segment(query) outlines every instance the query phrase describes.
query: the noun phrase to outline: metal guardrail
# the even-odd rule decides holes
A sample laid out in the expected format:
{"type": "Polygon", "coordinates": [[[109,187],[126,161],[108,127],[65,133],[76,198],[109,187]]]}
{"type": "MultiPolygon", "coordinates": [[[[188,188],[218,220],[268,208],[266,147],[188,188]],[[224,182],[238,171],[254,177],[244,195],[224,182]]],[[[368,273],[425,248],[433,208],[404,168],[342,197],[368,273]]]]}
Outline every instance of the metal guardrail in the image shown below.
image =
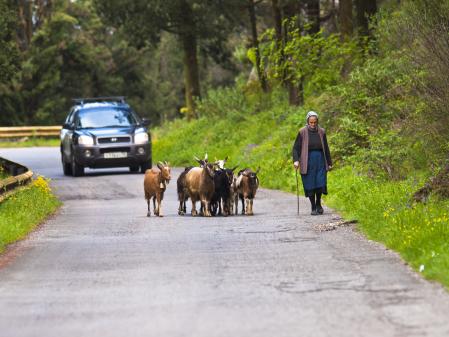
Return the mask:
{"type": "Polygon", "coordinates": [[[34,173],[26,167],[22,165],[6,159],[0,157],[0,165],[10,176],[10,177],[0,180],[0,202],[4,200],[13,190],[30,182],[34,173]]]}
{"type": "Polygon", "coordinates": [[[11,138],[32,137],[56,137],[60,135],[61,126],[26,126],[22,127],[0,127],[0,138],[11,138]]]}

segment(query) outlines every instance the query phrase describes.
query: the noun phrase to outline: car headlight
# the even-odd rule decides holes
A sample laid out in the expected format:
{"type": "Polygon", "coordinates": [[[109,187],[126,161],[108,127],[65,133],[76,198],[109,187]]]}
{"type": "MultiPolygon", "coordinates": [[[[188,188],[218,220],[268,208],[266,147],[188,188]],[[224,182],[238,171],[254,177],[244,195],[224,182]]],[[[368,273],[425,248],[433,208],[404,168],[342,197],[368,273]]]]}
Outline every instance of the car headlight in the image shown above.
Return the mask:
{"type": "Polygon", "coordinates": [[[143,144],[148,142],[149,138],[147,133],[145,132],[135,133],[135,143],[138,144],[143,144]]]}
{"type": "Polygon", "coordinates": [[[78,144],[81,145],[90,146],[94,144],[94,141],[92,137],[84,135],[80,135],[78,139],[78,144]]]}

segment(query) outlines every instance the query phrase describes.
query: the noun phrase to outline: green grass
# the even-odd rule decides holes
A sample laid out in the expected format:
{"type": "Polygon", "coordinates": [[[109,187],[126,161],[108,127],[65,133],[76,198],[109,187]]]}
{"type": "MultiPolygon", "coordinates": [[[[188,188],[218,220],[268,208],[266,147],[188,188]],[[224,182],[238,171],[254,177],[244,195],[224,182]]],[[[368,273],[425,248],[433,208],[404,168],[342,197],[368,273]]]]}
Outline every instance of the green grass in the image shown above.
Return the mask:
{"type": "Polygon", "coordinates": [[[7,245],[23,238],[39,224],[58,209],[61,203],[52,193],[46,180],[40,177],[35,180],[28,186],[21,189],[7,199],[0,203],[0,253],[5,250],[7,245]]]}
{"type": "Polygon", "coordinates": [[[4,148],[25,147],[55,147],[60,145],[60,139],[58,138],[41,138],[35,137],[37,138],[31,138],[27,140],[23,141],[0,141],[0,148],[4,148]]]}
{"type": "Polygon", "coordinates": [[[387,247],[399,252],[402,257],[416,270],[421,270],[426,278],[438,281],[449,288],[449,201],[433,199],[426,204],[417,204],[411,201],[411,197],[416,190],[423,185],[424,180],[418,173],[412,178],[398,182],[376,181],[357,174],[349,166],[331,173],[329,180],[329,187],[330,193],[326,199],[328,204],[341,212],[345,217],[358,220],[360,229],[371,239],[384,243],[387,247]]]}
{"type": "MultiPolygon", "coordinates": [[[[426,278],[439,281],[449,288],[449,230],[448,225],[449,201],[433,200],[426,205],[415,205],[410,203],[410,197],[424,182],[425,175],[410,171],[410,179],[399,182],[391,182],[384,180],[374,180],[362,175],[358,175],[349,167],[338,167],[337,163],[337,169],[329,173],[329,194],[326,198],[327,203],[348,218],[358,220],[358,228],[369,238],[383,243],[388,247],[399,252],[404,259],[416,270],[425,269],[421,272],[426,278]]],[[[153,153],[155,161],[166,160],[175,166],[196,165],[193,156],[203,157],[206,151],[212,160],[230,156],[228,167],[238,166],[256,168],[261,167],[260,175],[261,186],[268,188],[279,189],[290,192],[295,192],[295,176],[291,160],[291,148],[298,129],[302,126],[306,110],[293,111],[281,106],[257,112],[250,111],[243,105],[240,114],[229,113],[218,116],[205,117],[189,122],[178,120],[153,130],[153,153]]]]}

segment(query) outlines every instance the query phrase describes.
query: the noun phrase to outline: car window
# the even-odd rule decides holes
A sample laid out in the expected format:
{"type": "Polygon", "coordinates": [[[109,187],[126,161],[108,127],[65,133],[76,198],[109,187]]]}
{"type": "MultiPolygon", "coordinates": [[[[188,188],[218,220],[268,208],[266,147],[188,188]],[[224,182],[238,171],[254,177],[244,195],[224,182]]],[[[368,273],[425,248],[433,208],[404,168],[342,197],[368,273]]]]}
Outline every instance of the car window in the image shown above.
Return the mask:
{"type": "Polygon", "coordinates": [[[66,119],[65,123],[68,124],[69,124],[73,123],[74,115],[74,109],[71,109],[71,110],[67,118],[66,119]]]}
{"type": "Polygon", "coordinates": [[[78,114],[76,123],[78,128],[91,128],[114,127],[124,127],[138,124],[134,116],[130,110],[117,108],[104,108],[102,109],[84,109],[79,111],[78,114]]]}

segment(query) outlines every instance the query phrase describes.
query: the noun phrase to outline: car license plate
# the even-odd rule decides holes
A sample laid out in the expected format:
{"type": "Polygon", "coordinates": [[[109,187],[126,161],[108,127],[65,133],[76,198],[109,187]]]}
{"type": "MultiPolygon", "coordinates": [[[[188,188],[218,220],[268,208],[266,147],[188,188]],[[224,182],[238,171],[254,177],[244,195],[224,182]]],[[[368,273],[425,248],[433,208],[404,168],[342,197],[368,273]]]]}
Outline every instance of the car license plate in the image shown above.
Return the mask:
{"type": "Polygon", "coordinates": [[[112,152],[108,153],[104,153],[104,158],[109,159],[122,158],[126,158],[127,156],[127,152],[112,152]]]}

